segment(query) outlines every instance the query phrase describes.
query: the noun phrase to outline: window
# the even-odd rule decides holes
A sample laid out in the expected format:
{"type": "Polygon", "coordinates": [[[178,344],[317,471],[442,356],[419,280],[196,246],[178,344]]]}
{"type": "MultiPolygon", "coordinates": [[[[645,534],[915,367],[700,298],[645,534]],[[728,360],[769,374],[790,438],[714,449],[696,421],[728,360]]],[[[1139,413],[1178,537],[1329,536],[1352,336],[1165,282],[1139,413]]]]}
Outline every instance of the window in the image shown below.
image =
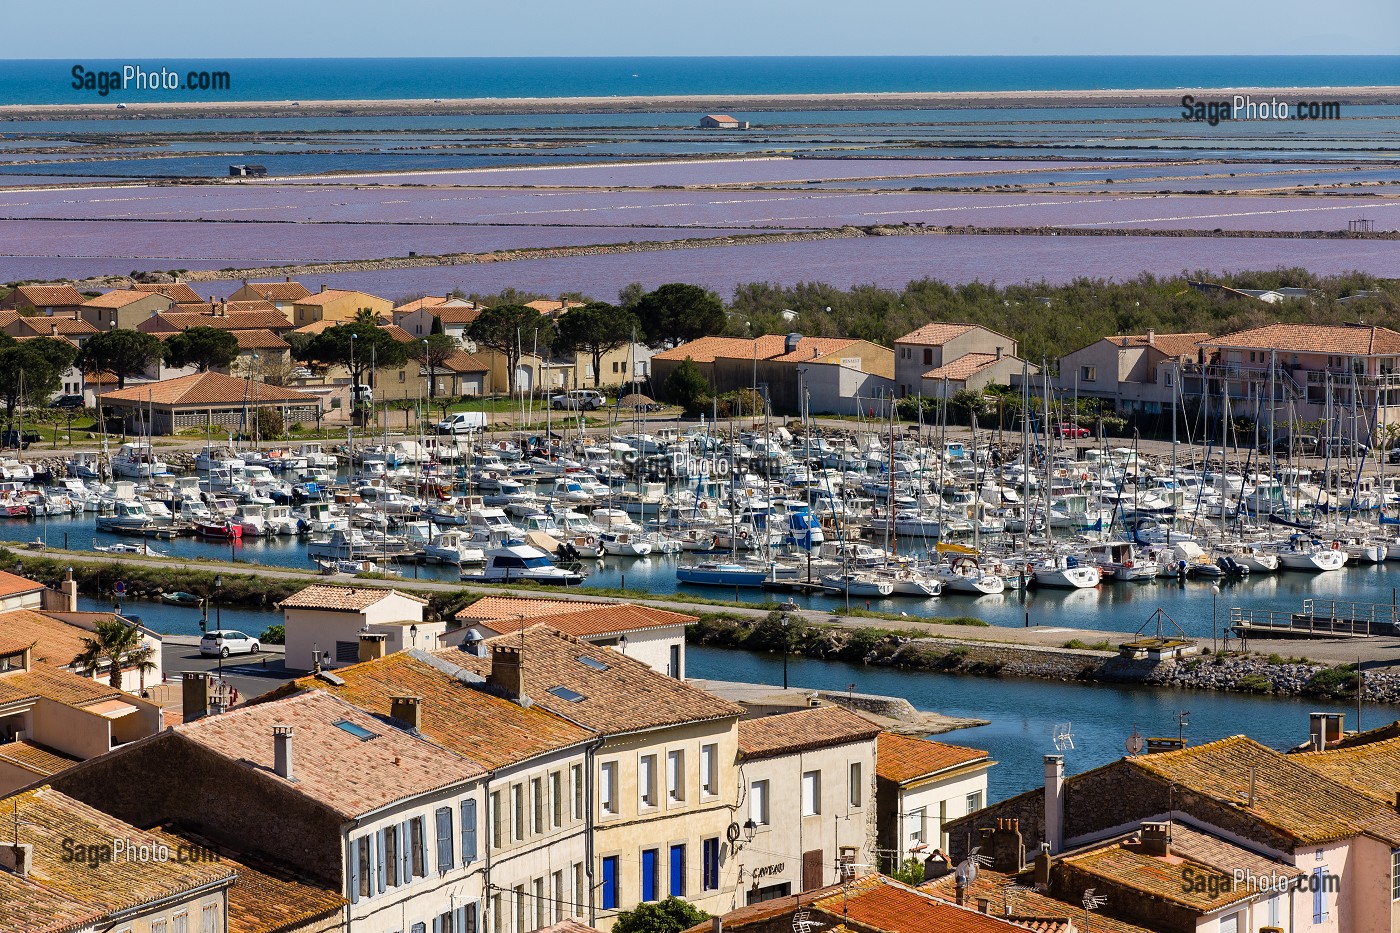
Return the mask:
{"type": "Polygon", "coordinates": [[[384,862],[386,877],[386,886],[391,887],[396,887],[401,883],[400,878],[401,861],[398,826],[391,826],[383,830],[385,854],[384,862]]]}
{"type": "Polygon", "coordinates": [[[981,790],[967,795],[966,800],[966,813],[972,813],[981,809],[983,805],[983,796],[981,790]]]}
{"type": "Polygon", "coordinates": [[[573,703],[581,702],[585,697],[581,694],[564,686],[554,686],[547,689],[548,693],[573,703]]]}
{"type": "Polygon", "coordinates": [[[359,897],[368,897],[371,892],[370,886],[371,882],[370,875],[370,840],[367,836],[358,840],[355,845],[357,850],[356,860],[357,878],[357,889],[359,897]]]}
{"type": "Polygon", "coordinates": [[[527,930],[527,903],[526,890],[523,884],[513,887],[513,891],[515,910],[515,931],[523,931],[527,930]]]}
{"type": "Polygon", "coordinates": [[[1080,381],[1093,382],[1097,380],[1096,366],[1081,366],[1080,371],[1080,381]]]}
{"type": "Polygon", "coordinates": [[[668,800],[672,802],[682,802],[685,796],[684,789],[684,752],[680,750],[667,752],[667,790],[668,800]]]}
{"type": "Polygon", "coordinates": [[[545,882],[544,878],[538,878],[533,881],[533,897],[535,909],[535,924],[537,929],[542,928],[550,924],[549,911],[549,903],[546,895],[545,882]]]}
{"type": "Polygon", "coordinates": [[[564,884],[564,871],[555,871],[552,876],[552,898],[554,906],[553,917],[553,922],[557,923],[562,921],[564,916],[564,906],[567,899],[564,884]]]}
{"type": "Polygon", "coordinates": [[[398,371],[398,381],[403,384],[406,380],[406,371],[402,369],[398,371]]]}
{"type": "Polygon", "coordinates": [[[1400,849],[1392,850],[1392,900],[1400,900],[1400,849]]]}
{"type": "Polygon", "coordinates": [[[500,791],[493,791],[490,797],[491,821],[491,845],[499,850],[503,844],[503,827],[502,796],[500,791]]]}
{"type": "Polygon", "coordinates": [[[1164,385],[1171,388],[1174,384],[1174,373],[1169,370],[1164,373],[1164,385]]]}
{"type": "Polygon", "coordinates": [[[686,894],[686,844],[676,844],[669,847],[669,885],[668,894],[673,897],[684,898],[686,894]]]}
{"type": "Polygon", "coordinates": [[[718,755],[716,743],[702,746],[700,753],[700,773],[702,794],[712,796],[717,794],[717,759],[718,755]]]}
{"type": "Polygon", "coordinates": [[[923,365],[933,365],[933,352],[931,348],[925,348],[923,351],[923,365]]]}
{"type": "Polygon", "coordinates": [[[602,909],[616,909],[619,903],[618,880],[618,856],[609,856],[602,859],[601,905],[602,909]]]}
{"type": "Polygon", "coordinates": [[[457,918],[457,925],[454,933],[478,933],[478,905],[474,902],[456,909],[457,918]]]}
{"type": "Polygon", "coordinates": [[[501,893],[497,893],[492,896],[492,921],[493,933],[504,933],[505,923],[503,896],[501,893]]]}
{"type": "Polygon", "coordinates": [[[533,833],[537,835],[542,834],[544,830],[544,813],[543,784],[541,778],[534,778],[531,782],[531,825],[533,833]]]}
{"type": "Polygon", "coordinates": [[[583,797],[584,793],[582,765],[571,765],[571,779],[573,795],[572,819],[580,821],[583,817],[583,797]]]}
{"type": "Polygon", "coordinates": [[[460,805],[460,821],[462,860],[464,865],[469,864],[477,859],[477,801],[473,799],[464,799],[460,805]]]}
{"type": "Polygon", "coordinates": [[[424,817],[418,817],[409,821],[411,852],[411,868],[413,877],[426,877],[426,845],[424,817]]]}
{"type": "Polygon", "coordinates": [[[218,929],[219,909],[217,905],[207,905],[202,908],[201,917],[202,924],[201,933],[218,933],[218,929]]]}
{"type": "Polygon", "coordinates": [[[720,845],[720,841],[717,837],[702,840],[702,887],[704,891],[713,891],[719,889],[720,845]]]}
{"type": "Polygon", "coordinates": [[[188,933],[188,915],[185,911],[172,916],[171,933],[188,933]]]}
{"type": "Polygon", "coordinates": [[[620,363],[615,361],[612,364],[612,372],[616,373],[620,372],[620,363]]]}
{"type": "Polygon", "coordinates": [[[151,933],[167,933],[168,925],[165,919],[151,921],[150,929],[151,933]]]}
{"type": "Polygon", "coordinates": [[[1241,915],[1237,913],[1228,916],[1222,917],[1219,922],[1219,933],[1240,933],[1240,923],[1241,915]]]}
{"type": "MultiPolygon", "coordinates": [[[[375,737],[375,733],[350,721],[344,720],[339,720],[333,723],[336,727],[363,741],[367,741],[375,737]]],[[[358,644],[356,648],[357,653],[356,658],[358,658],[358,644]]]]}
{"type": "Polygon", "coordinates": [[[656,781],[656,755],[647,755],[639,758],[638,773],[639,806],[644,807],[656,807],[655,785],[656,781]]]}
{"type": "Polygon", "coordinates": [[[550,774],[551,820],[552,829],[562,827],[563,817],[562,774],[557,771],[550,774]]]}
{"type": "Polygon", "coordinates": [[[750,790],[750,809],[749,818],[762,827],[769,823],[769,809],[768,796],[769,784],[767,780],[752,782],[750,790]]]}
{"type": "Polygon", "coordinates": [[[650,902],[658,900],[657,873],[658,849],[648,849],[641,852],[641,901],[650,902]]]}
{"type": "Polygon", "coordinates": [[[582,913],[585,907],[585,895],[586,885],[584,873],[584,867],[582,862],[574,863],[574,907],[577,912],[582,913]]]}
{"type": "Polygon", "coordinates": [[[523,785],[514,783],[511,788],[511,802],[512,810],[511,837],[512,841],[518,841],[523,839],[525,835],[525,819],[523,785]]]}
{"type": "Polygon", "coordinates": [[[849,768],[849,804],[851,808],[860,808],[863,804],[863,770],[860,762],[851,762],[849,768]]]}
{"type": "Polygon", "coordinates": [[[1281,905],[1282,899],[1281,895],[1274,895],[1268,902],[1268,924],[1272,926],[1281,926],[1281,905]]]}
{"type": "Polygon", "coordinates": [[[420,922],[413,924],[410,929],[411,933],[426,933],[426,927],[424,923],[420,922]]]}
{"type": "Polygon", "coordinates": [[[609,665],[601,660],[585,655],[578,658],[579,662],[592,669],[599,672],[604,672],[609,670],[609,665]]]}
{"type": "Polygon", "coordinates": [[[600,787],[599,792],[600,806],[604,814],[615,815],[619,813],[617,797],[617,762],[606,762],[600,766],[600,787]]]}
{"type": "Polygon", "coordinates": [[[802,774],[802,816],[818,815],[821,811],[820,798],[820,771],[809,771],[802,774]]]}
{"type": "Polygon", "coordinates": [[[452,811],[450,807],[440,807],[435,812],[437,857],[437,869],[440,874],[450,871],[454,866],[452,811]]]}

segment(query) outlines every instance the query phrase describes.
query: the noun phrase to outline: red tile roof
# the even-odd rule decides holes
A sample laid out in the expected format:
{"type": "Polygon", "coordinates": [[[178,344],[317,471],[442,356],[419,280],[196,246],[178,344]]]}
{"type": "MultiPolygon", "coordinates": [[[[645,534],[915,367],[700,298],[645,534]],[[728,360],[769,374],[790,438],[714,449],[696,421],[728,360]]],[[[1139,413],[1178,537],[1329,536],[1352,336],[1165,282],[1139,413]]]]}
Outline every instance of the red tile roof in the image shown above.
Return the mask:
{"type": "Polygon", "coordinates": [[[489,366],[477,357],[459,349],[449,356],[434,368],[439,369],[448,369],[455,373],[466,373],[489,372],[489,366]]]}
{"type": "MultiPolygon", "coordinates": [[[[153,293],[133,290],[117,289],[87,300],[82,305],[86,307],[103,308],[121,308],[133,303],[150,298],[153,293]]],[[[173,306],[173,300],[166,298],[168,302],[173,306]]]]}
{"type": "Polygon", "coordinates": [[[798,362],[832,353],[859,341],[849,338],[832,338],[802,337],[793,353],[786,352],[786,335],[772,334],[753,339],[725,337],[704,337],[654,355],[653,359],[682,360],[688,357],[697,363],[712,362],[717,358],[750,360],[754,358],[771,361],[798,362]]]}
{"type": "Polygon", "coordinates": [[[968,353],[939,367],[924,373],[921,378],[939,380],[946,378],[951,381],[962,381],[1003,359],[1020,363],[1019,358],[1006,356],[1002,357],[987,353],[968,353]]]}
{"type": "Polygon", "coordinates": [[[98,329],[84,320],[58,316],[33,316],[21,317],[3,326],[6,332],[15,337],[34,336],[63,336],[72,335],[79,336],[96,334],[98,329]]]}
{"type": "Polygon", "coordinates": [[[1201,346],[1213,348],[1236,348],[1363,356],[1370,355],[1400,355],[1400,334],[1388,328],[1368,325],[1292,324],[1278,323],[1236,332],[1200,341],[1201,346]]]}
{"type": "Polygon", "coordinates": [[[81,760],[32,741],[17,741],[0,744],[0,761],[20,768],[40,777],[47,777],[64,770],[81,760]]]}
{"type": "Polygon", "coordinates": [[[14,290],[27,306],[38,308],[68,306],[76,306],[82,304],[86,299],[74,286],[67,284],[59,285],[17,285],[14,290]]]}
{"type": "Polygon", "coordinates": [[[288,343],[270,330],[262,329],[254,330],[239,330],[233,331],[240,350],[282,350],[291,348],[288,343]]]}
{"type": "Polygon", "coordinates": [[[1150,347],[1161,352],[1169,357],[1194,356],[1198,351],[1198,345],[1201,341],[1210,339],[1210,333],[1155,333],[1151,335],[1120,335],[1104,338],[1122,348],[1150,347]]]}
{"type": "Polygon", "coordinates": [[[926,346],[941,346],[953,339],[975,329],[978,325],[955,323],[930,322],[896,339],[895,344],[914,344],[926,346]]]}
{"type": "MultiPolygon", "coordinates": [[[[541,624],[579,638],[589,638],[662,628],[682,627],[697,621],[698,617],[645,606],[608,603],[575,603],[548,613],[524,605],[515,613],[498,614],[488,621],[477,615],[468,615],[475,607],[468,607],[457,614],[456,618],[478,620],[493,630],[502,634],[519,631],[522,626],[541,624]]],[[[509,602],[526,603],[533,601],[521,599],[509,602]]],[[[565,601],[541,601],[558,605],[565,601]]],[[[499,598],[486,597],[493,601],[499,598]]]]}
{"type": "Polygon", "coordinates": [[[171,298],[178,304],[198,304],[204,299],[187,283],[140,283],[132,286],[132,290],[145,292],[161,294],[171,298]]]}
{"type": "Polygon", "coordinates": [[[271,301],[296,301],[311,294],[300,282],[254,282],[246,283],[246,287],[266,300],[271,301]]]}
{"type": "Polygon", "coordinates": [[[13,638],[34,645],[33,661],[66,668],[84,649],[84,639],[90,637],[91,632],[35,610],[27,609],[16,609],[0,613],[0,639],[13,638]]]}
{"type": "Polygon", "coordinates": [[[351,290],[327,288],[322,291],[308,294],[295,300],[295,305],[306,305],[313,306],[326,304],[335,301],[358,296],[376,302],[382,302],[386,300],[358,290],[351,290]]]}
{"type": "Polygon", "coordinates": [[[768,758],[821,748],[871,741],[880,735],[880,728],[869,721],[839,706],[826,706],[743,720],[738,725],[738,743],[741,754],[748,760],[768,758]]]}
{"type": "Polygon", "coordinates": [[[329,584],[310,584],[281,602],[281,608],[315,609],[333,611],[362,611],[392,596],[399,596],[427,606],[427,600],[391,588],[342,586],[329,584]]]}
{"type": "Polygon", "coordinates": [[[885,732],[880,735],[877,746],[876,772],[879,777],[897,783],[904,783],[974,763],[990,763],[987,751],[942,743],[926,739],[885,732]]]}
{"type": "Polygon", "coordinates": [[[43,584],[37,581],[0,570],[0,597],[4,597],[40,591],[46,588],[43,584]]]}
{"type": "Polygon", "coordinates": [[[139,323],[136,328],[145,332],[180,331],[195,327],[204,327],[225,330],[243,330],[266,329],[276,331],[285,331],[291,329],[291,324],[283,313],[273,308],[258,310],[231,310],[226,314],[214,314],[190,311],[169,311],[156,314],[139,323]]]}
{"type": "Polygon", "coordinates": [[[182,406],[231,405],[254,401],[258,404],[289,403],[308,405],[318,404],[317,397],[307,393],[258,382],[255,400],[248,380],[210,371],[193,374],[103,393],[100,398],[104,404],[116,402],[147,403],[170,406],[182,406]]]}

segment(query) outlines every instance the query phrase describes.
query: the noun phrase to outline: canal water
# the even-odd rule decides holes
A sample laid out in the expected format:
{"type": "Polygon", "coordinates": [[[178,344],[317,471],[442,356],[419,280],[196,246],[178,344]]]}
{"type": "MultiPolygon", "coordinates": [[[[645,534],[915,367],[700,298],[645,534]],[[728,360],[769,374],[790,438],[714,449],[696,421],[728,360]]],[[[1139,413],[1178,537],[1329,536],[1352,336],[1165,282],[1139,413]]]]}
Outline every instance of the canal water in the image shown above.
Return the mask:
{"type": "MultiPolygon", "coordinates": [[[[978,597],[954,593],[931,599],[894,597],[867,601],[871,610],[928,618],[974,616],[994,625],[1010,627],[1029,625],[1132,632],[1147,622],[1157,608],[1163,609],[1188,635],[1208,638],[1227,622],[1230,607],[1297,611],[1305,598],[1394,604],[1400,584],[1400,561],[1375,565],[1350,566],[1341,571],[1322,574],[1282,573],[1258,575],[1236,582],[1222,581],[1217,598],[1209,581],[1162,579],[1142,582],[1106,583],[1092,590],[1038,590],[978,597]]],[[[659,594],[689,593],[711,598],[752,602],[786,601],[788,594],[749,589],[680,586],[674,576],[678,563],[694,561],[695,557],[654,555],[642,558],[614,558],[584,563],[589,575],[585,585],[659,594]]],[[[149,541],[152,548],[173,558],[198,558],[310,569],[304,543],[291,535],[278,538],[249,538],[239,544],[190,538],[149,541]]],[[[50,546],[80,549],[139,539],[95,531],[92,516],[33,520],[0,520],[0,540],[29,541],[40,539],[50,546]]],[[[405,577],[447,581],[456,580],[456,570],[437,566],[401,565],[405,577]]],[[[831,610],[844,604],[844,597],[819,594],[792,596],[804,608],[831,610]]],[[[867,608],[866,599],[852,599],[853,607],[867,608]]]]}

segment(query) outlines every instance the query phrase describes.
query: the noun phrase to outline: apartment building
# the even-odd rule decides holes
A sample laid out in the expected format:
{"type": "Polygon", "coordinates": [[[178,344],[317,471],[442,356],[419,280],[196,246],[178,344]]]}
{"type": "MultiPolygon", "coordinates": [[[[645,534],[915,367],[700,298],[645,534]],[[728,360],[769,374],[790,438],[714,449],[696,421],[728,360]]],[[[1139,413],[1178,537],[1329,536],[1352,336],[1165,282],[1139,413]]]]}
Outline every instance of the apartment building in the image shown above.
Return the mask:
{"type": "Polygon", "coordinates": [[[293,319],[292,307],[296,301],[310,296],[311,292],[298,282],[294,282],[289,277],[280,282],[250,282],[243,280],[241,287],[229,296],[228,301],[264,301],[270,303],[288,319],[293,319]]]}
{"type": "Polygon", "coordinates": [[[743,903],[750,904],[820,888],[858,874],[858,866],[871,863],[875,845],[875,744],[881,730],[871,722],[838,706],[825,706],[740,721],[738,728],[741,784],[740,799],[746,802],[742,827],[743,845],[736,854],[743,903]]]}
{"type": "Polygon", "coordinates": [[[1058,372],[1051,385],[1061,397],[1098,398],[1117,412],[1155,414],[1171,410],[1181,397],[1180,379],[1183,371],[1200,362],[1201,342],[1210,339],[1207,333],[1158,333],[1150,329],[1145,334],[1107,336],[1060,358],[1058,372]]]}

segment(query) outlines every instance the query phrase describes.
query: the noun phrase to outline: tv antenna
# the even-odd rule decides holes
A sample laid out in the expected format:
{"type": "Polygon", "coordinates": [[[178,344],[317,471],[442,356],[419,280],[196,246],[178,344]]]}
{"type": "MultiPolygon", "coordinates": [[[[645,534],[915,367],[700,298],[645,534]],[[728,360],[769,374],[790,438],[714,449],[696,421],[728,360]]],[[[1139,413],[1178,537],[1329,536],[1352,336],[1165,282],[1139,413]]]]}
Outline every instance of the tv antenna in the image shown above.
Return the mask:
{"type": "Polygon", "coordinates": [[[1189,719],[1190,711],[1179,711],[1177,715],[1178,725],[1178,740],[1184,742],[1184,733],[1186,729],[1190,724],[1189,719]]]}
{"type": "Polygon", "coordinates": [[[1059,751],[1071,750],[1075,748],[1071,722],[1064,722],[1054,724],[1052,731],[1052,740],[1055,748],[1059,751]]]}
{"type": "Polygon", "coordinates": [[[1088,888],[1083,892],[1082,903],[1085,913],[1085,929],[1086,933],[1090,927],[1090,916],[1092,911],[1097,910],[1105,906],[1108,900],[1106,896],[1097,895],[1094,888],[1088,888]]]}

